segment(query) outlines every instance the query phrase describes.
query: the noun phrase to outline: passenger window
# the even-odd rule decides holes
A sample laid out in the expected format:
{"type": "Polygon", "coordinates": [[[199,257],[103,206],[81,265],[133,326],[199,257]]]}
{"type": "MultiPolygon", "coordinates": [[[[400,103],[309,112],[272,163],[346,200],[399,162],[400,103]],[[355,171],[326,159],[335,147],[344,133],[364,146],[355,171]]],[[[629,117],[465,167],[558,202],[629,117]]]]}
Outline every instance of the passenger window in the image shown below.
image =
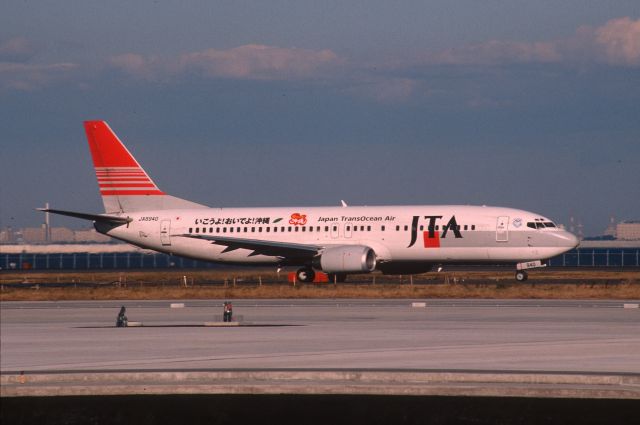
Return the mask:
{"type": "Polygon", "coordinates": [[[227,232],[227,228],[225,226],[223,229],[223,233],[226,233],[227,232]]]}
{"type": "Polygon", "coordinates": [[[258,232],[262,232],[262,227],[258,227],[258,232]]]}
{"type": "Polygon", "coordinates": [[[192,230],[194,229],[190,228],[189,229],[189,233],[192,233],[192,230]]]}
{"type": "Polygon", "coordinates": [[[305,232],[306,230],[306,226],[302,226],[302,232],[305,232]]]}
{"type": "Polygon", "coordinates": [[[252,227],[251,230],[251,232],[255,232],[255,227],[252,227]]]}
{"type": "Polygon", "coordinates": [[[312,226],[310,226],[309,229],[310,232],[313,232],[314,227],[312,226]]]}
{"type": "Polygon", "coordinates": [[[216,233],[220,233],[220,228],[216,228],[216,233]]]}
{"type": "Polygon", "coordinates": [[[471,230],[475,230],[476,226],[474,225],[472,225],[471,228],[471,230]]]}
{"type": "Polygon", "coordinates": [[[316,231],[319,232],[321,231],[321,226],[317,226],[316,231]]]}
{"type": "Polygon", "coordinates": [[[350,226],[346,226],[346,229],[344,230],[349,231],[350,230],[350,226]]]}
{"type": "Polygon", "coordinates": [[[329,226],[325,226],[325,230],[323,231],[328,232],[329,230],[329,226]]]}
{"type": "Polygon", "coordinates": [[[209,233],[213,233],[213,228],[211,228],[213,227],[209,228],[209,233]]]}
{"type": "Polygon", "coordinates": [[[404,228],[405,231],[409,230],[408,229],[408,225],[405,225],[404,228]]]}
{"type": "Polygon", "coordinates": [[[288,232],[291,232],[292,231],[292,227],[290,225],[288,228],[288,232]]]}
{"type": "Polygon", "coordinates": [[[385,231],[385,225],[382,225],[381,227],[381,231],[385,231]]]}
{"type": "Polygon", "coordinates": [[[464,229],[465,231],[468,230],[468,225],[464,225],[464,229]]]}
{"type": "Polygon", "coordinates": [[[335,233],[338,229],[337,226],[333,226],[333,230],[335,233]]]}
{"type": "Polygon", "coordinates": [[[276,226],[274,226],[274,232],[278,232],[278,227],[276,226]]]}
{"type": "Polygon", "coordinates": [[[358,226],[353,226],[353,230],[356,231],[358,230],[358,226]]]}
{"type": "Polygon", "coordinates": [[[246,227],[244,227],[244,233],[247,233],[248,228],[246,227]]]}
{"type": "Polygon", "coordinates": [[[295,227],[295,232],[298,232],[299,231],[299,227],[295,227]]]}
{"type": "Polygon", "coordinates": [[[400,226],[398,224],[396,227],[396,231],[399,231],[400,230],[400,226]]]}
{"type": "Polygon", "coordinates": [[[199,228],[195,228],[195,232],[198,233],[199,233],[200,228],[199,230],[199,228]]]}
{"type": "Polygon", "coordinates": [[[371,226],[367,226],[367,231],[371,231],[371,226]]]}
{"type": "Polygon", "coordinates": [[[266,232],[270,232],[270,227],[266,227],[266,232]]]}
{"type": "Polygon", "coordinates": [[[229,230],[231,233],[235,230],[234,229],[233,227],[230,227],[229,230]]]}

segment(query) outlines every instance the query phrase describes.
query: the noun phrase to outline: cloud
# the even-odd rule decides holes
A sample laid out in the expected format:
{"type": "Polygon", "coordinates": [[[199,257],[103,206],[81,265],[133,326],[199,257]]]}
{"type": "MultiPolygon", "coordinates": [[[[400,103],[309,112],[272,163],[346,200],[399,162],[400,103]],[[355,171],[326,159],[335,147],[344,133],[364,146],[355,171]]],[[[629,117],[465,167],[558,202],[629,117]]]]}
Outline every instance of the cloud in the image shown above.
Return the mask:
{"type": "Polygon", "coordinates": [[[183,69],[199,71],[210,77],[223,77],[245,79],[268,79],[301,78],[315,76],[320,69],[329,65],[334,65],[340,62],[337,55],[329,49],[316,51],[294,48],[282,48],[278,47],[252,44],[226,50],[209,49],[204,51],[183,55],[180,59],[180,64],[183,69]]]}
{"type": "Polygon", "coordinates": [[[118,70],[127,75],[146,80],[155,80],[166,77],[168,74],[169,65],[154,55],[146,57],[142,55],[130,53],[119,55],[107,59],[107,66],[118,70]]]}
{"type": "Polygon", "coordinates": [[[43,87],[55,81],[67,78],[72,72],[78,68],[78,65],[73,63],[61,63],[42,65],[25,64],[0,62],[0,89],[11,89],[24,91],[28,91],[43,87]]]}
{"type": "Polygon", "coordinates": [[[609,63],[636,66],[640,65],[640,19],[634,21],[627,17],[615,19],[608,22],[603,26],[598,28],[594,31],[595,39],[595,43],[603,49],[604,56],[609,63]]]}
{"type": "Polygon", "coordinates": [[[492,40],[482,43],[452,48],[426,55],[421,62],[425,64],[485,65],[521,63],[603,63],[611,65],[640,66],[640,19],[634,20],[628,17],[624,17],[611,20],[599,27],[595,28],[585,26],[578,28],[571,37],[547,41],[523,42],[503,40],[492,40]]]}
{"type": "Polygon", "coordinates": [[[31,58],[35,52],[34,46],[24,37],[15,37],[0,43],[0,62],[23,62],[31,58]]]}
{"type": "Polygon", "coordinates": [[[561,55],[554,43],[546,42],[539,42],[531,43],[491,40],[484,43],[449,49],[437,53],[428,58],[429,62],[440,64],[486,64],[484,65],[508,62],[516,62],[520,63],[533,62],[557,62],[561,60],[561,55]]]}
{"type": "Polygon", "coordinates": [[[71,75],[71,71],[75,70],[78,66],[77,64],[65,62],[61,63],[45,64],[37,64],[31,63],[35,53],[35,49],[32,43],[24,37],[16,37],[0,43],[0,90],[33,90],[44,86],[54,81],[58,81],[71,75]]]}
{"type": "Polygon", "coordinates": [[[358,96],[374,100],[381,103],[393,103],[404,102],[423,89],[420,81],[409,78],[401,78],[387,77],[383,78],[373,77],[365,77],[353,81],[352,86],[345,91],[358,96]]]}
{"type": "Polygon", "coordinates": [[[318,51],[295,48],[286,48],[271,46],[252,44],[224,50],[216,49],[207,49],[202,51],[186,53],[173,58],[146,57],[141,55],[130,53],[113,57],[109,61],[110,66],[135,77],[150,79],[164,78],[186,74],[196,74],[210,78],[221,78],[267,80],[274,80],[312,78],[322,76],[322,71],[332,66],[338,65],[343,62],[335,53],[327,49],[318,51]]]}

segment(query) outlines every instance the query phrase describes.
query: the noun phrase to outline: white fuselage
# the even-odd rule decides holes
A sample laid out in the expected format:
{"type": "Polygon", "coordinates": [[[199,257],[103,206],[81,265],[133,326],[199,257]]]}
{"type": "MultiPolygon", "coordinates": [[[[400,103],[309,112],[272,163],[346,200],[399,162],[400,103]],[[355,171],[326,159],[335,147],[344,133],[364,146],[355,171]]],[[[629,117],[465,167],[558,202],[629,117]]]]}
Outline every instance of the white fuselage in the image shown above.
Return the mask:
{"type": "Polygon", "coordinates": [[[98,231],[141,247],[201,260],[230,263],[282,264],[282,257],[252,254],[248,249],[228,250],[207,240],[196,239],[185,235],[201,235],[314,245],[322,247],[341,245],[364,245],[374,250],[379,263],[399,262],[441,264],[452,263],[516,263],[551,258],[577,246],[578,242],[574,235],[555,226],[550,220],[532,212],[508,208],[476,206],[434,205],[430,206],[408,206],[272,208],[219,208],[143,211],[123,214],[132,220],[128,225],[108,228],[95,224],[98,231]]]}

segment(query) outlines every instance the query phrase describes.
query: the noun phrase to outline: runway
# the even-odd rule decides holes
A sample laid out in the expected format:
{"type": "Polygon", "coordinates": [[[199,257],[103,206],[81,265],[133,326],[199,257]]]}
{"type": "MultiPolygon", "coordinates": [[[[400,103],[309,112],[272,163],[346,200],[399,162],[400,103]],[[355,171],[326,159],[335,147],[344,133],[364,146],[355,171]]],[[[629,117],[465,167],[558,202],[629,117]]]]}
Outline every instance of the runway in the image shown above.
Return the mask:
{"type": "Polygon", "coordinates": [[[0,365],[7,384],[6,376],[49,374],[152,373],[147,379],[160,379],[158,373],[176,373],[197,371],[211,373],[253,371],[326,372],[358,371],[363,372],[423,373],[418,380],[429,380],[425,374],[438,374],[527,375],[525,381],[541,381],[541,376],[632,376],[638,398],[637,378],[640,373],[640,308],[630,308],[638,301],[560,300],[457,300],[234,300],[234,314],[245,326],[229,328],[202,326],[205,322],[221,320],[222,300],[151,301],[7,302],[1,304],[2,338],[0,365]],[[126,306],[129,320],[142,322],[143,327],[115,328],[114,323],[121,304],[126,306]],[[425,302],[427,307],[413,307],[413,302],[425,302]],[[183,303],[185,307],[171,308],[171,303],[183,303]]]}

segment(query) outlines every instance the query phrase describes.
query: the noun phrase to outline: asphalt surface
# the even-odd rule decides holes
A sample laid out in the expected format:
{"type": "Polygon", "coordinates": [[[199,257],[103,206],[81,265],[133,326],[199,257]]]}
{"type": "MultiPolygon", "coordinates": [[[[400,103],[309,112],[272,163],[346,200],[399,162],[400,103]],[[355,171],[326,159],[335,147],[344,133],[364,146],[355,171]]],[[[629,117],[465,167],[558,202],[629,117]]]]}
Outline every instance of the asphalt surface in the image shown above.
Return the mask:
{"type": "Polygon", "coordinates": [[[268,370],[320,369],[325,370],[356,370],[507,371],[613,373],[640,373],[640,309],[622,307],[639,301],[578,300],[415,300],[234,300],[234,313],[242,327],[205,327],[204,322],[221,321],[223,300],[16,302],[0,303],[1,325],[0,369],[2,373],[21,372],[180,370],[206,369],[225,370],[251,369],[268,370]],[[126,305],[128,320],[142,322],[143,327],[115,328],[114,324],[121,305],[126,305]],[[427,307],[412,307],[412,302],[425,302],[427,307]],[[184,303],[184,308],[171,308],[170,303],[184,303]]]}

